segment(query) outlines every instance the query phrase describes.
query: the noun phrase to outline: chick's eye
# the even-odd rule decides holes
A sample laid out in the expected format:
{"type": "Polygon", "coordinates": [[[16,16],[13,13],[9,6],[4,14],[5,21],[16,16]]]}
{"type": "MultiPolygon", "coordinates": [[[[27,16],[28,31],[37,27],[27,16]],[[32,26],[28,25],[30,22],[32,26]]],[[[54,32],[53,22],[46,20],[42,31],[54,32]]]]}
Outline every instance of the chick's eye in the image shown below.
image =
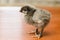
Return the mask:
{"type": "Polygon", "coordinates": [[[28,11],[26,9],[23,11],[28,11]]]}

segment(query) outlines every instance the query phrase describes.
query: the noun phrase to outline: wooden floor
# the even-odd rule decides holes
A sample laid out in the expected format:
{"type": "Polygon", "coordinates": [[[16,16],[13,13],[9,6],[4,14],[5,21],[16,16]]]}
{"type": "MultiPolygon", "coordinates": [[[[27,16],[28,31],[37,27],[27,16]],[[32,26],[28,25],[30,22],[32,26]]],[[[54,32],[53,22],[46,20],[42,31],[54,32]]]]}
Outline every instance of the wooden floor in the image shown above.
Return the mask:
{"type": "Polygon", "coordinates": [[[50,22],[47,26],[44,31],[44,33],[43,37],[39,39],[37,38],[35,38],[31,37],[35,35],[29,34],[27,33],[30,32],[35,29],[34,28],[32,25],[29,25],[24,22],[24,16],[23,18],[24,15],[23,14],[19,12],[20,8],[21,7],[0,7],[0,40],[60,40],[60,7],[40,7],[48,10],[51,12],[51,18],[50,22]]]}

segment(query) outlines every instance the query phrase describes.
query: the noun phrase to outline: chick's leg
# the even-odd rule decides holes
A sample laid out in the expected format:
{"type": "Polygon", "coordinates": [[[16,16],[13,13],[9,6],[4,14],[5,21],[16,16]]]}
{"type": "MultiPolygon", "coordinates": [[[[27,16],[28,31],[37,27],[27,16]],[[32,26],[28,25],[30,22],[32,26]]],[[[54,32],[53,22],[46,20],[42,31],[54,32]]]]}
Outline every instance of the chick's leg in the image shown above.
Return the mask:
{"type": "Polygon", "coordinates": [[[35,36],[33,37],[41,38],[43,34],[43,28],[39,28],[39,26],[36,30],[35,36]]]}
{"type": "Polygon", "coordinates": [[[42,26],[40,33],[39,32],[40,39],[43,35],[43,32],[44,28],[42,26]]]}
{"type": "Polygon", "coordinates": [[[36,28],[35,33],[36,34],[32,37],[38,37],[39,31],[38,33],[38,28],[36,28]]]}

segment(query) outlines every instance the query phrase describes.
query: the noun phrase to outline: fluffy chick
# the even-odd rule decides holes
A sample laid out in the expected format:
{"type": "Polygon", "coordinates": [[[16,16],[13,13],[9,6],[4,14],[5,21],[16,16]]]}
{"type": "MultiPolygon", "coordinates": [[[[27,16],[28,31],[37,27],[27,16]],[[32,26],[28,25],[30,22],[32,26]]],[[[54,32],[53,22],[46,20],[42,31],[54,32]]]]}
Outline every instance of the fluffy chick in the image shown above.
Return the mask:
{"type": "Polygon", "coordinates": [[[23,6],[20,11],[21,12],[25,14],[24,18],[25,16],[25,20],[27,23],[36,27],[36,29],[35,33],[38,38],[42,37],[44,28],[45,28],[48,23],[49,23],[50,19],[50,12],[44,9],[32,7],[33,6],[25,5],[27,6],[23,6]]]}

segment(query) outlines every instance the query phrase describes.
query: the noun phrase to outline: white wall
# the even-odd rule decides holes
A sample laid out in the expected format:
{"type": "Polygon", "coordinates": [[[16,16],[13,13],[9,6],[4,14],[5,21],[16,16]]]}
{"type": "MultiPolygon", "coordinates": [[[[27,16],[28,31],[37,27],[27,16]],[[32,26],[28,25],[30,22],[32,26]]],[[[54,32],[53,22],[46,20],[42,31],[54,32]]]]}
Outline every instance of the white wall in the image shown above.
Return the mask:
{"type": "Polygon", "coordinates": [[[53,5],[54,6],[56,4],[60,4],[60,3],[57,2],[60,2],[60,0],[0,0],[0,4],[11,4],[22,3],[26,3],[33,4],[38,5],[36,4],[44,5],[48,5],[52,6],[53,5]]]}

